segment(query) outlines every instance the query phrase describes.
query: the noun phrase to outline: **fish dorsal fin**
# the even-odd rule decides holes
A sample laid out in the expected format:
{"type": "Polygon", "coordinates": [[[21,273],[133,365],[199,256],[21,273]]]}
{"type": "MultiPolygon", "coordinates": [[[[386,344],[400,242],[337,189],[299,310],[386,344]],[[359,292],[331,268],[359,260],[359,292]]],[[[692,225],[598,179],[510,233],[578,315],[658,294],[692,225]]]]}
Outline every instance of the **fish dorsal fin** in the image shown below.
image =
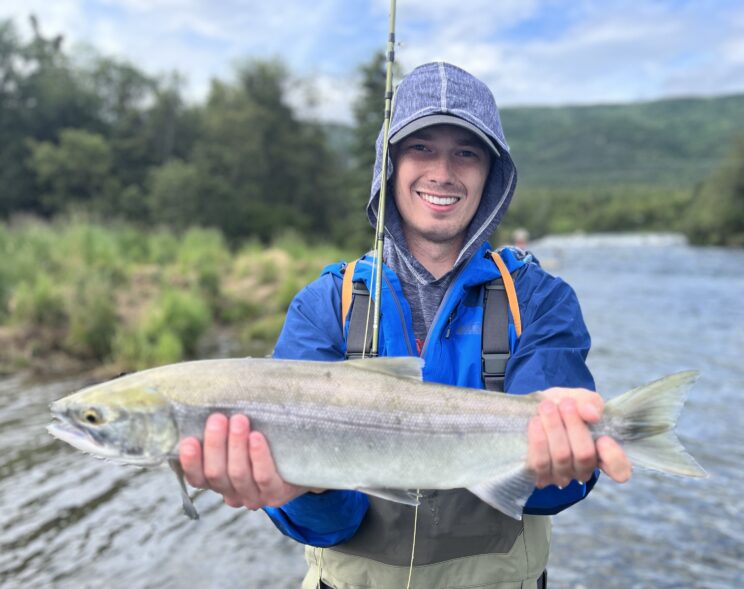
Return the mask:
{"type": "Polygon", "coordinates": [[[410,356],[402,356],[400,357],[382,357],[358,359],[346,360],[345,362],[348,366],[359,369],[398,377],[407,378],[421,381],[424,362],[423,358],[410,356]]]}

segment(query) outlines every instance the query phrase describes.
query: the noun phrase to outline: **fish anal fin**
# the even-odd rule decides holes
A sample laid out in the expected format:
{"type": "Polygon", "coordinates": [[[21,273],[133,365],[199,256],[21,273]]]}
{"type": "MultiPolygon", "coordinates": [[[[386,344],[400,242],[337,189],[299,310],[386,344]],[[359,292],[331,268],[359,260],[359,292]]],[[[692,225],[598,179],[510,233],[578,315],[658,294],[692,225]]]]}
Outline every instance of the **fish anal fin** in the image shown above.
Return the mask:
{"type": "Polygon", "coordinates": [[[169,465],[175,474],[180,487],[183,509],[184,513],[192,520],[199,520],[199,515],[194,504],[190,497],[186,488],[183,470],[178,459],[173,458],[168,460],[169,465]]]}
{"type": "Polygon", "coordinates": [[[423,358],[411,356],[400,356],[398,357],[382,357],[346,360],[344,363],[351,367],[367,371],[385,374],[386,375],[413,379],[421,381],[424,362],[423,358]]]}
{"type": "Polygon", "coordinates": [[[477,484],[468,488],[469,491],[494,508],[517,520],[521,520],[524,505],[534,490],[535,486],[534,474],[523,466],[519,466],[496,479],[477,484]]]}
{"type": "Polygon", "coordinates": [[[384,488],[357,488],[358,491],[383,499],[394,502],[413,506],[417,506],[419,503],[419,494],[415,491],[384,488]]]}

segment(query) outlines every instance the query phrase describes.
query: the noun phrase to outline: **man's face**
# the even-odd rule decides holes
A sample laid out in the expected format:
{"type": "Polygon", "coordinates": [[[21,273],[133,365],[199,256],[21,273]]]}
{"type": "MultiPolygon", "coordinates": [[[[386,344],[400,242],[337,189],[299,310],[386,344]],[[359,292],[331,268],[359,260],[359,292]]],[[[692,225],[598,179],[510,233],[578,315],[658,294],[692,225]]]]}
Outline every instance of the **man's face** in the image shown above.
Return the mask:
{"type": "Polygon", "coordinates": [[[450,125],[437,125],[425,128],[405,138],[397,147],[393,177],[395,202],[404,223],[404,231],[410,247],[428,242],[439,244],[451,243],[456,247],[460,247],[466,230],[478,207],[490,168],[490,153],[487,147],[471,132],[459,127],[450,125]]]}

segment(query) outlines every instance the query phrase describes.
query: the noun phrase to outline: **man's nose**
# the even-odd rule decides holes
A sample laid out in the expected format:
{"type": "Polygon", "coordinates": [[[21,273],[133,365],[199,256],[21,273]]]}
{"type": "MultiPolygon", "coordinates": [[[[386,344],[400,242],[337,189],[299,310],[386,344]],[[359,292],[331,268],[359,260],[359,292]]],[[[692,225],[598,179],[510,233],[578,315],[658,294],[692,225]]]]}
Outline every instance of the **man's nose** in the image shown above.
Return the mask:
{"type": "Polygon", "coordinates": [[[447,184],[453,182],[453,176],[452,163],[449,157],[444,155],[431,159],[428,174],[428,178],[429,180],[438,184],[447,184]]]}

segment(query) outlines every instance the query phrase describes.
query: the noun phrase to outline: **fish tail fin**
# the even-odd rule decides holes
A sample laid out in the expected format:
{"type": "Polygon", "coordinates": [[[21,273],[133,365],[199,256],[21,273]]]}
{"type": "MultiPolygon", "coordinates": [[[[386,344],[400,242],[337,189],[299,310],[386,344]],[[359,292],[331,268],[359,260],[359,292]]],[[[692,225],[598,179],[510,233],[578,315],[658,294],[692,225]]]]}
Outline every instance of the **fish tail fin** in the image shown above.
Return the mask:
{"type": "Polygon", "coordinates": [[[680,476],[703,478],[709,476],[683,447],[673,430],[686,400],[687,393],[699,376],[695,370],[674,374],[632,390],[608,402],[605,411],[605,420],[612,422],[612,430],[622,444],[626,453],[634,465],[680,476]]]}

